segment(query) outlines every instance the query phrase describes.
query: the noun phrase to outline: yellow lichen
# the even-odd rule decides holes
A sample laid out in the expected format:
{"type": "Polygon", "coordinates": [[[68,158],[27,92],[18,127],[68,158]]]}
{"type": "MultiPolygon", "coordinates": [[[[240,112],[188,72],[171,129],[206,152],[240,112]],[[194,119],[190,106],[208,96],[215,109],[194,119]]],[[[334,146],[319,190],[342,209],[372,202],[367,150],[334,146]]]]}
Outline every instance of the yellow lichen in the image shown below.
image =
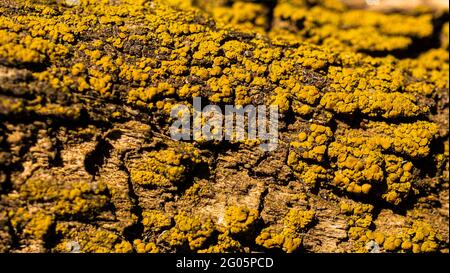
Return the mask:
{"type": "Polygon", "coordinates": [[[300,246],[302,242],[302,238],[301,233],[310,226],[314,219],[314,211],[307,211],[296,209],[291,209],[284,218],[283,222],[281,227],[274,226],[270,226],[263,229],[256,239],[256,243],[266,248],[279,248],[288,253],[296,251],[300,246]]]}
{"type": "Polygon", "coordinates": [[[224,219],[229,230],[231,234],[234,234],[248,231],[251,227],[251,226],[258,217],[258,211],[244,207],[230,206],[232,207],[228,207],[225,213],[224,219]]]}

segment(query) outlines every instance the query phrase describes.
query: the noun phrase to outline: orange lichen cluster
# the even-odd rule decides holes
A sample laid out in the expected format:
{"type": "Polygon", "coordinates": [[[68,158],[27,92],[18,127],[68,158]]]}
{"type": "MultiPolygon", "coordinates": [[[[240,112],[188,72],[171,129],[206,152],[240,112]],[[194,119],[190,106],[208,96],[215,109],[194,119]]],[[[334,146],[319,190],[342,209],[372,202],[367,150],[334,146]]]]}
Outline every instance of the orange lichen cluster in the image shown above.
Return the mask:
{"type": "Polygon", "coordinates": [[[312,211],[307,211],[296,209],[291,209],[283,219],[283,223],[281,227],[277,226],[270,226],[262,230],[258,237],[256,239],[256,243],[263,246],[267,248],[280,248],[284,251],[288,253],[296,251],[301,245],[302,241],[302,237],[301,233],[305,231],[313,222],[315,213],[312,211]]]}
{"type": "Polygon", "coordinates": [[[187,146],[185,149],[181,148],[181,149],[170,148],[157,151],[151,151],[148,153],[143,154],[143,156],[132,161],[130,165],[130,174],[132,182],[140,185],[158,187],[171,187],[180,183],[185,179],[185,173],[189,167],[188,164],[192,165],[202,162],[198,152],[195,148],[187,146]]]}
{"type": "MultiPolygon", "coordinates": [[[[425,10],[402,14],[350,9],[338,0],[284,0],[267,2],[191,0],[117,1],[41,1],[37,3],[19,0],[0,2],[0,190],[0,222],[9,227],[24,245],[34,242],[43,250],[66,252],[226,252],[277,249],[290,253],[301,249],[305,234],[331,212],[347,220],[348,243],[351,251],[365,251],[367,242],[375,241],[383,251],[428,252],[440,250],[445,243],[428,223],[408,216],[401,233],[374,226],[379,206],[387,206],[396,213],[406,204],[429,212],[436,204],[445,205],[443,196],[448,188],[448,117],[448,22],[441,24],[442,17],[425,10]],[[170,113],[175,105],[186,105],[191,110],[193,97],[201,97],[203,102],[221,107],[228,105],[277,105],[280,113],[279,149],[272,152],[257,151],[258,140],[233,141],[229,143],[200,139],[178,143],[169,139],[170,113]],[[94,141],[98,147],[80,159],[62,160],[64,148],[75,143],[82,149],[90,149],[94,141]],[[152,130],[143,134],[129,124],[131,120],[148,125],[152,130]],[[52,140],[40,145],[37,127],[52,140]],[[43,244],[50,235],[56,239],[54,245],[43,244]],[[335,208],[335,199],[355,200],[341,202],[339,210],[335,208]],[[287,201],[289,195],[309,197],[287,201]],[[314,210],[321,205],[327,210],[322,214],[314,210]],[[265,194],[277,196],[274,205],[265,194]],[[235,175],[245,182],[232,184],[235,175]],[[435,33],[442,33],[442,41],[437,41],[435,33]],[[89,126],[94,132],[81,132],[89,126]],[[41,157],[48,157],[41,166],[41,157]]],[[[19,247],[4,246],[0,236],[0,250],[19,247]]]]}

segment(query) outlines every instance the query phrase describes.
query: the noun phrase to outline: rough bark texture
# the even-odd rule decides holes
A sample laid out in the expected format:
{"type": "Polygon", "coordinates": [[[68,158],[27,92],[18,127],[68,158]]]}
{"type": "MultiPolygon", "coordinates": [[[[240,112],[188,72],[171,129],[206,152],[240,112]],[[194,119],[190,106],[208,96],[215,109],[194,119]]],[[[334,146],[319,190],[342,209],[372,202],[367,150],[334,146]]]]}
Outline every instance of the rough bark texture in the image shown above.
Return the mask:
{"type": "Polygon", "coordinates": [[[449,195],[448,190],[448,11],[426,9],[389,13],[350,9],[339,1],[282,0],[257,2],[235,1],[22,1],[0,0],[0,252],[327,252],[448,252],[449,195]],[[251,141],[176,141],[169,138],[170,108],[178,104],[191,105],[193,96],[201,96],[204,102],[219,105],[278,105],[280,112],[279,143],[276,151],[264,152],[251,141]]]}

